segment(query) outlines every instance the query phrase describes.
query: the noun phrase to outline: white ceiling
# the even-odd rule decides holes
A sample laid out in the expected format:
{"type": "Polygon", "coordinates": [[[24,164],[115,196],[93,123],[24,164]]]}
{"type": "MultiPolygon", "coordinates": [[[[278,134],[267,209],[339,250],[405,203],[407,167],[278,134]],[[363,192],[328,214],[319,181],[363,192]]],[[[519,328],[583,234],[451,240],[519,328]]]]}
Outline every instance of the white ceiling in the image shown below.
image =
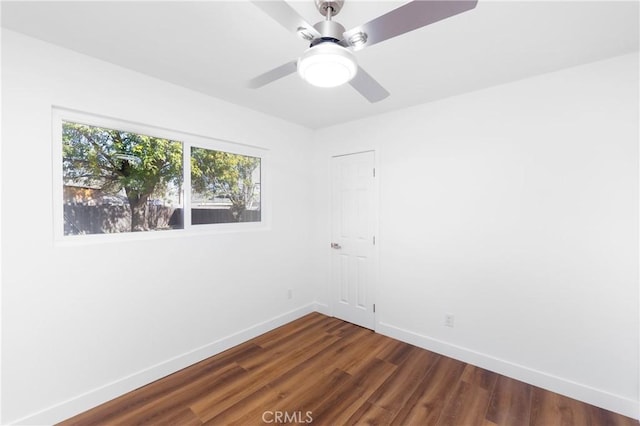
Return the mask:
{"type": "MultiPolygon", "coordinates": [[[[2,1],[2,26],[92,56],[207,94],[312,128],[318,128],[484,88],[563,68],[636,51],[639,47],[639,3],[635,1],[616,2],[612,1],[479,1],[475,9],[356,52],[359,63],[391,93],[391,97],[372,105],[348,85],[331,89],[313,88],[293,74],[259,89],[246,89],[246,80],[298,57],[307,44],[247,1],[111,2],[2,1]]],[[[402,5],[403,1],[390,2],[346,0],[343,9],[335,19],[349,29],[402,5]]],[[[314,23],[322,19],[311,0],[289,2],[307,21],[314,23]]]]}

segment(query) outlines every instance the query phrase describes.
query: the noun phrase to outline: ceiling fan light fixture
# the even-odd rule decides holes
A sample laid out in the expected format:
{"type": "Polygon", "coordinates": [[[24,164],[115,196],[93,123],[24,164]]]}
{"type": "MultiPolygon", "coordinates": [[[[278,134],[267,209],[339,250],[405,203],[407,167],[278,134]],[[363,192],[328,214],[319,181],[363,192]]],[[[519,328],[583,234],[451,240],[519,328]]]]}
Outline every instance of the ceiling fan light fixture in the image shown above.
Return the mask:
{"type": "Polygon", "coordinates": [[[356,75],[358,68],[355,57],[351,51],[333,42],[324,42],[308,48],[298,60],[297,66],[297,70],[302,79],[315,86],[322,87],[334,87],[339,86],[348,82],[356,75]]]}

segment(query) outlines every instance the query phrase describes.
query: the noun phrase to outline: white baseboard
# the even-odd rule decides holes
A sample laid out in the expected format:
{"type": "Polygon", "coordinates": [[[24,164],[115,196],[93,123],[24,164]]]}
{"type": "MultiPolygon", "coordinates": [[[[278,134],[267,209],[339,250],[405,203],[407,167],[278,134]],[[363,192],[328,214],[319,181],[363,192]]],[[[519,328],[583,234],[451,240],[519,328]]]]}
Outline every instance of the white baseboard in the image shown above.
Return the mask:
{"type": "Polygon", "coordinates": [[[466,348],[459,346],[379,321],[376,328],[376,332],[431,351],[474,365],[503,375],[556,393],[636,419],[640,418],[640,402],[610,393],[521,365],[517,364],[466,348]]]}
{"type": "Polygon", "coordinates": [[[332,316],[330,307],[328,304],[317,302],[314,303],[315,311],[317,312],[328,316],[332,316]]]}
{"type": "Polygon", "coordinates": [[[311,303],[257,324],[173,358],[112,382],[40,411],[10,422],[10,424],[33,425],[47,425],[54,424],[69,418],[117,397],[196,363],[292,321],[314,311],[322,312],[324,308],[323,304],[311,303]]]}

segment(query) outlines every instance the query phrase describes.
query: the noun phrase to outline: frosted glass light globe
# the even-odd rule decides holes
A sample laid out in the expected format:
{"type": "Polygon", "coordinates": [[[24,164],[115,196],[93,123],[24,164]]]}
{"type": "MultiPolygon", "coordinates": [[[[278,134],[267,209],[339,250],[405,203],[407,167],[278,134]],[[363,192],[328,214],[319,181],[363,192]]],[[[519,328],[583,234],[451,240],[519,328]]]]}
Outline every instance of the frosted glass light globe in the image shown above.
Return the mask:
{"type": "Polygon", "coordinates": [[[346,48],[332,42],[323,42],[307,49],[298,60],[297,66],[297,70],[300,76],[306,81],[315,86],[322,87],[335,87],[347,83],[356,75],[358,67],[352,52],[346,48]]]}

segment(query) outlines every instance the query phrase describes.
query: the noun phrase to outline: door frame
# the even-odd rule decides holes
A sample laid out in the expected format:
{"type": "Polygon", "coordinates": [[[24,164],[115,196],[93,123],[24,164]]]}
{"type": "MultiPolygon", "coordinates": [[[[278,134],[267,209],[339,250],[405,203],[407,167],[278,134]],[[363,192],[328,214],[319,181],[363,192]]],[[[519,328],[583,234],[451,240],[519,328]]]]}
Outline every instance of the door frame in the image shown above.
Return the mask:
{"type": "Polygon", "coordinates": [[[337,299],[336,289],[332,281],[333,265],[331,243],[333,227],[333,211],[334,207],[333,192],[333,179],[334,175],[333,159],[337,157],[343,157],[351,155],[366,153],[373,153],[374,158],[373,163],[375,174],[373,184],[373,201],[374,209],[372,221],[373,223],[372,228],[375,238],[375,243],[372,250],[372,259],[375,263],[371,269],[373,274],[370,285],[371,294],[373,295],[374,312],[373,331],[375,332],[379,329],[380,319],[379,281],[380,277],[380,263],[379,248],[380,244],[379,229],[380,189],[379,150],[374,148],[365,148],[346,152],[339,152],[330,153],[328,159],[328,172],[329,178],[327,183],[329,199],[327,215],[329,224],[327,241],[326,245],[329,256],[328,292],[329,300],[328,306],[330,315],[335,317],[335,306],[337,299]]]}

